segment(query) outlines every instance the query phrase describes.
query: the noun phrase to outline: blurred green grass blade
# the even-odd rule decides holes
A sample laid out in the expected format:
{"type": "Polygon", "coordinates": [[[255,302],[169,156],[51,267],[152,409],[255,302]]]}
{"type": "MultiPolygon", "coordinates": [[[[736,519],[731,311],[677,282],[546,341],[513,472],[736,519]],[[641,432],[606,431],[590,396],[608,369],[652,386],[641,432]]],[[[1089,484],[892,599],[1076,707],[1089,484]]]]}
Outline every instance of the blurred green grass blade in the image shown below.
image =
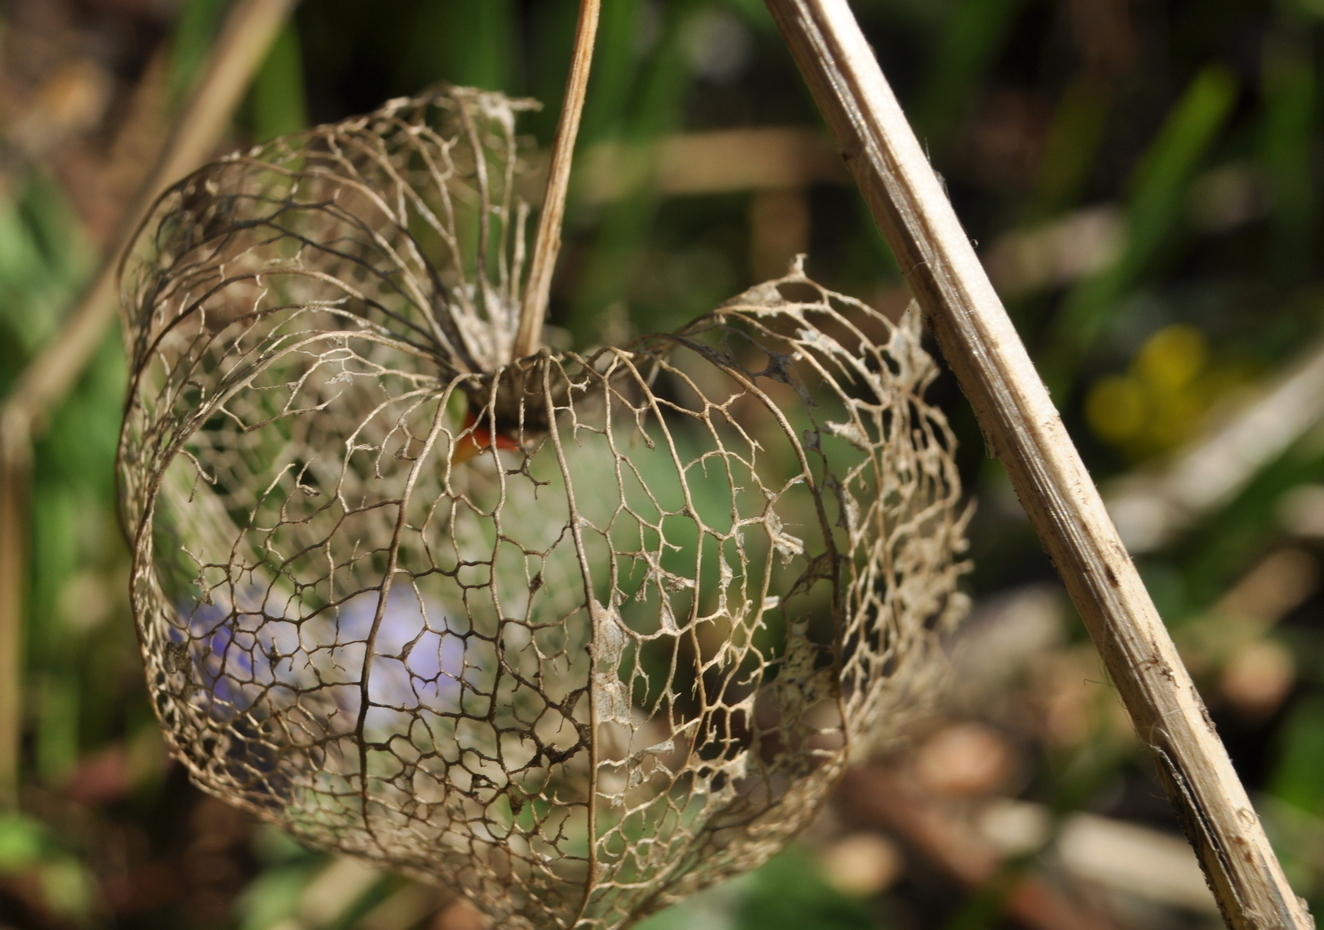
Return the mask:
{"type": "Polygon", "coordinates": [[[104,498],[109,506],[113,506],[115,491],[114,463],[118,444],[124,387],[127,382],[127,364],[120,346],[117,331],[107,335],[68,400],[52,414],[50,425],[37,448],[38,458],[47,462],[42,472],[53,481],[58,480],[86,494],[104,498]]]}
{"type": "Polygon", "coordinates": [[[1234,76],[1222,66],[1208,66],[1198,74],[1176,105],[1132,174],[1127,201],[1127,246],[1116,267],[1123,273],[1113,286],[1118,290],[1130,285],[1138,274],[1155,255],[1181,215],[1188,184],[1230,114],[1238,89],[1234,76]]]}
{"type": "Polygon", "coordinates": [[[483,0],[477,2],[447,2],[443,0],[424,0],[418,6],[401,66],[402,84],[418,86],[441,81],[516,94],[517,34],[517,14],[514,0],[483,0]]]}
{"type": "Polygon", "coordinates": [[[36,820],[15,812],[2,812],[0,816],[0,874],[20,871],[28,868],[42,858],[49,844],[45,827],[36,820]]]}
{"type": "Polygon", "coordinates": [[[36,173],[23,180],[14,199],[0,201],[0,315],[19,338],[21,351],[26,355],[43,343],[95,259],[95,250],[88,239],[75,212],[58,184],[44,174],[36,173]]]}
{"type": "Polygon", "coordinates": [[[1068,84],[1059,100],[1047,133],[1034,197],[1025,215],[1028,222],[1044,220],[1078,202],[1095,161],[1113,99],[1113,85],[1090,73],[1081,73],[1068,84]]]}
{"type": "Polygon", "coordinates": [[[38,781],[49,787],[70,771],[77,756],[77,696],[64,693],[58,678],[76,678],[77,663],[65,630],[49,620],[56,616],[60,589],[77,570],[80,501],[76,491],[45,470],[40,456],[35,467],[31,500],[31,531],[30,580],[25,637],[25,690],[29,693],[23,702],[24,724],[33,733],[38,781]]]}
{"type": "MultiPolygon", "coordinates": [[[[536,37],[524,50],[524,88],[544,105],[542,109],[525,115],[524,130],[534,133],[543,145],[550,146],[557,125],[559,114],[558,106],[564,94],[574,40],[579,0],[544,0],[530,8],[526,14],[526,35],[536,37]]],[[[605,4],[600,13],[598,39],[585,109],[594,106],[595,96],[605,90],[603,78],[603,55],[618,49],[604,49],[604,25],[623,8],[632,9],[638,0],[617,0],[605,4]]],[[[580,144],[590,138],[586,115],[582,115],[579,138],[580,144]]]]}
{"type": "Polygon", "coordinates": [[[1153,142],[1137,166],[1129,182],[1132,203],[1143,204],[1146,197],[1162,197],[1166,192],[1169,196],[1179,181],[1189,173],[1225,120],[1235,99],[1238,88],[1234,75],[1223,65],[1208,65],[1197,74],[1173,109],[1153,142]]]}
{"type": "Polygon", "coordinates": [[[43,676],[38,689],[35,758],[38,782],[50,788],[59,788],[71,775],[79,760],[79,677],[75,670],[56,669],[43,676]]]}
{"type": "Polygon", "coordinates": [[[1264,110],[1260,156],[1271,194],[1271,226],[1269,266],[1284,283],[1299,282],[1309,276],[1317,199],[1314,171],[1317,143],[1316,69],[1308,44],[1296,35],[1271,35],[1266,38],[1262,63],[1262,95],[1264,110]]]}
{"type": "Polygon", "coordinates": [[[294,921],[299,910],[300,898],[317,871],[312,865],[301,863],[293,866],[280,866],[266,869],[245,889],[237,903],[240,930],[267,930],[278,925],[288,925],[302,926],[294,921]]]}
{"type": "Polygon", "coordinates": [[[181,104],[198,76],[207,58],[224,13],[230,5],[229,0],[190,0],[179,5],[179,18],[173,35],[167,81],[167,97],[173,107],[181,104]]]}
{"type": "Polygon", "coordinates": [[[725,0],[725,4],[742,17],[747,24],[767,35],[776,38],[780,43],[780,36],[763,0],[725,0]]]}
{"type": "Polygon", "coordinates": [[[1219,65],[1209,65],[1197,74],[1169,115],[1132,174],[1128,188],[1126,210],[1126,245],[1118,259],[1095,275],[1084,280],[1069,293],[1058,316],[1046,377],[1050,387],[1060,391],[1074,373],[1075,362],[1090,348],[1104,328],[1110,314],[1158,257],[1181,222],[1190,181],[1230,115],[1239,88],[1231,72],[1219,65]]]}
{"type": "MultiPolygon", "coordinates": [[[[638,270],[643,251],[652,232],[658,204],[657,193],[648,185],[607,206],[591,254],[590,263],[580,283],[566,325],[583,341],[599,329],[600,315],[611,302],[626,299],[629,286],[638,270]]],[[[641,74],[639,91],[630,110],[623,142],[642,146],[681,126],[685,98],[692,81],[679,44],[682,25],[697,5],[696,0],[679,0],[668,7],[663,32],[641,74]]],[[[648,329],[661,329],[671,324],[665,321],[649,321],[648,329]]]]}
{"type": "Polygon", "coordinates": [[[46,265],[46,272],[59,279],[48,283],[68,288],[72,291],[95,266],[99,252],[85,232],[82,222],[59,180],[43,171],[38,171],[29,177],[19,204],[33,240],[41,251],[46,265]]]}
{"type": "Polygon", "coordinates": [[[1276,459],[1266,464],[1236,498],[1210,519],[1188,531],[1189,545],[1182,557],[1182,571],[1189,605],[1192,610],[1205,610],[1227,591],[1229,580],[1242,574],[1256,558],[1281,537],[1283,530],[1279,515],[1285,491],[1324,480],[1324,452],[1315,436],[1307,435],[1276,459]]]}
{"type": "MultiPolygon", "coordinates": [[[[41,621],[31,623],[27,636],[28,665],[38,689],[26,707],[33,726],[36,773],[40,783],[54,788],[65,780],[76,764],[85,741],[92,733],[105,738],[105,688],[113,688],[116,677],[88,676],[85,665],[94,654],[86,651],[82,633],[88,629],[77,604],[68,601],[69,582],[93,566],[123,557],[115,515],[114,462],[127,372],[117,333],[106,338],[69,398],[54,412],[50,425],[35,450],[32,502],[32,551],[28,616],[41,621]],[[95,718],[92,728],[85,726],[85,712],[95,718]]],[[[114,609],[100,602],[87,607],[94,612],[114,609]]]]}
{"type": "Polygon", "coordinates": [[[1271,792],[1278,798],[1313,814],[1324,814],[1324,698],[1314,696],[1300,703],[1291,713],[1280,734],[1281,744],[1280,755],[1270,781],[1271,792]]]}
{"type": "Polygon", "coordinates": [[[644,66],[639,69],[638,91],[628,105],[628,140],[635,142],[650,141],[679,127],[683,118],[685,96],[691,85],[691,76],[681,46],[684,24],[694,12],[705,5],[698,0],[678,0],[667,7],[661,34],[644,66]]]}
{"type": "Polygon", "coordinates": [[[263,141],[307,128],[308,119],[301,44],[293,21],[286,23],[274,41],[265,61],[255,77],[249,94],[248,107],[255,141],[263,141]]]}
{"type": "Polygon", "coordinates": [[[40,290],[45,264],[38,244],[33,238],[18,204],[4,201],[0,206],[0,297],[0,311],[11,329],[16,335],[25,354],[34,351],[42,342],[50,327],[49,322],[41,315],[28,312],[28,304],[33,293],[40,290]]]}
{"type": "Polygon", "coordinates": [[[401,87],[414,90],[439,81],[462,83],[451,73],[449,4],[436,0],[423,0],[418,5],[409,30],[408,44],[400,55],[396,83],[401,87]]]}
{"type": "Polygon", "coordinates": [[[641,56],[639,47],[643,10],[640,0],[617,0],[604,4],[601,11],[598,40],[595,49],[593,69],[581,124],[581,136],[586,141],[596,141],[622,132],[632,93],[636,89],[641,63],[641,56]]]}
{"type": "Polygon", "coordinates": [[[927,73],[923,90],[913,118],[921,138],[934,147],[942,145],[963,117],[973,95],[985,86],[982,78],[1004,46],[1009,30],[1026,0],[961,0],[949,17],[943,20],[936,55],[927,73]]]}
{"type": "Polygon", "coordinates": [[[458,82],[489,89],[513,92],[517,90],[514,84],[516,49],[516,14],[513,0],[484,0],[480,3],[464,3],[456,5],[451,37],[455,76],[458,82]]]}

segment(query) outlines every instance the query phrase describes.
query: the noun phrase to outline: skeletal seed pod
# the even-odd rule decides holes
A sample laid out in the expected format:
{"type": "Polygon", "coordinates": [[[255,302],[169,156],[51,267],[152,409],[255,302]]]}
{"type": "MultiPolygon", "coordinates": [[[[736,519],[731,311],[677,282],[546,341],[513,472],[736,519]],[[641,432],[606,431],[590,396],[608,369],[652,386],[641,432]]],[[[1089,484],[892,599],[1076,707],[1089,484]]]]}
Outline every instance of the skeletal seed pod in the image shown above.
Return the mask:
{"type": "Polygon", "coordinates": [[[122,504],[134,554],[131,595],[156,708],[173,746],[202,788],[289,829],[302,839],[461,890],[502,927],[618,928],[716,880],[764,861],[809,821],[848,760],[875,745],[924,694],[937,667],[934,640],[964,607],[956,588],[963,528],[950,430],[921,394],[935,373],[912,316],[897,326],[863,304],[814,285],[796,264],[786,278],[755,288],[675,333],[650,335],[627,347],[508,360],[520,302],[526,172],[514,127],[519,101],[452,88],[276,142],[200,170],[163,196],[123,274],[132,378],[120,453],[122,504]]]}

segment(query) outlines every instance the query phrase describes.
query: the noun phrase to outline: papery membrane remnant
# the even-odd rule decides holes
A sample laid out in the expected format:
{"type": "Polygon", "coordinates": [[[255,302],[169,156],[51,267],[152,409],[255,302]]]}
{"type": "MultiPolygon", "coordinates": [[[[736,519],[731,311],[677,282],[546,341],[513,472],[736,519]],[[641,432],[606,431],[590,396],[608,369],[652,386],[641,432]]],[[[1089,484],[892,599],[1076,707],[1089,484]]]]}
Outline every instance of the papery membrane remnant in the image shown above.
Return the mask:
{"type": "Polygon", "coordinates": [[[513,123],[519,104],[494,94],[452,88],[271,144],[204,168],[165,194],[126,266],[124,304],[133,375],[120,455],[123,509],[133,545],[132,599],[155,704],[174,748],[204,789],[289,829],[302,839],[459,889],[503,927],[619,928],[711,882],[764,861],[810,820],[847,761],[885,739],[931,686],[937,637],[961,612],[959,490],[946,421],[921,395],[935,373],[912,316],[897,325],[862,303],[814,285],[798,266],[672,334],[648,335],[630,346],[507,361],[519,306],[527,177],[513,123]]]}

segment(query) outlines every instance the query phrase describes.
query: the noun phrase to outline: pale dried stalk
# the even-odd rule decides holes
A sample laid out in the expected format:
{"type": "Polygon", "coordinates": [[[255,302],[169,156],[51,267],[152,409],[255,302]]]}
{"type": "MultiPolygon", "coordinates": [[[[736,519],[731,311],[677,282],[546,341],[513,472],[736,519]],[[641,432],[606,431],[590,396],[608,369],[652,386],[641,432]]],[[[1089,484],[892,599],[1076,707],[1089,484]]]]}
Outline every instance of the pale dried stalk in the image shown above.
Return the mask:
{"type": "Polygon", "coordinates": [[[566,94],[554,142],[548,183],[535,240],[527,287],[524,293],[518,329],[511,356],[517,359],[533,354],[540,346],[542,326],[546,315],[552,278],[561,244],[561,231],[575,145],[589,77],[600,9],[600,0],[582,0],[566,94]]]}
{"type": "Polygon", "coordinates": [[[0,410],[0,559],[0,740],[0,805],[13,801],[19,778],[19,738],[21,731],[22,620],[27,538],[26,499],[33,433],[42,430],[48,412],[62,401],[93,355],[114,316],[119,259],[164,187],[206,159],[221,139],[237,105],[275,37],[297,0],[237,0],[210,54],[202,77],[186,104],[157,161],[124,218],[94,278],[58,332],[26,367],[0,410]]]}
{"type": "Polygon", "coordinates": [[[1155,756],[1161,776],[1228,923],[1232,928],[1306,928],[1314,925],[1304,905],[1292,892],[1198,694],[1065,428],[845,0],[766,0],[881,229],[895,253],[989,441],[1001,460],[1090,632],[1138,732],[1155,756]]]}

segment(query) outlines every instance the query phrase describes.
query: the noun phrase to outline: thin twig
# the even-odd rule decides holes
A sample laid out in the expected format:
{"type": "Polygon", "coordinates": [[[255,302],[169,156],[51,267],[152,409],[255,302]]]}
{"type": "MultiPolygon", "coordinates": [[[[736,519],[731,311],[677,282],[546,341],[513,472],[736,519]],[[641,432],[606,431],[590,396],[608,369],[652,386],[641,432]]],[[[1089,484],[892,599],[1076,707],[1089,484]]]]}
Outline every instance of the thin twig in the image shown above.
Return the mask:
{"type": "Polygon", "coordinates": [[[1199,696],[1065,428],[845,0],[766,0],[879,226],[894,251],[946,357],[1081,614],[1142,740],[1147,743],[1229,926],[1238,930],[1313,927],[1305,906],[1291,890],[1199,696]]]}
{"type": "Polygon", "coordinates": [[[541,342],[541,332],[549,301],[551,282],[561,245],[561,232],[573,154],[585,97],[599,18],[600,0],[581,0],[574,49],[564,102],[553,146],[549,177],[533,249],[529,278],[521,306],[519,325],[512,349],[512,359],[523,358],[536,352],[541,342]]]}
{"type": "Polygon", "coordinates": [[[27,495],[33,436],[43,430],[48,413],[63,400],[100,344],[114,316],[117,272],[120,258],[163,189],[204,161],[219,143],[245,90],[297,0],[237,0],[212,48],[204,72],[184,108],[157,161],[122,220],[96,274],[61,327],[21,373],[12,392],[0,407],[0,554],[0,807],[14,803],[19,777],[21,719],[23,602],[27,583],[25,571],[28,536],[27,495]]]}

